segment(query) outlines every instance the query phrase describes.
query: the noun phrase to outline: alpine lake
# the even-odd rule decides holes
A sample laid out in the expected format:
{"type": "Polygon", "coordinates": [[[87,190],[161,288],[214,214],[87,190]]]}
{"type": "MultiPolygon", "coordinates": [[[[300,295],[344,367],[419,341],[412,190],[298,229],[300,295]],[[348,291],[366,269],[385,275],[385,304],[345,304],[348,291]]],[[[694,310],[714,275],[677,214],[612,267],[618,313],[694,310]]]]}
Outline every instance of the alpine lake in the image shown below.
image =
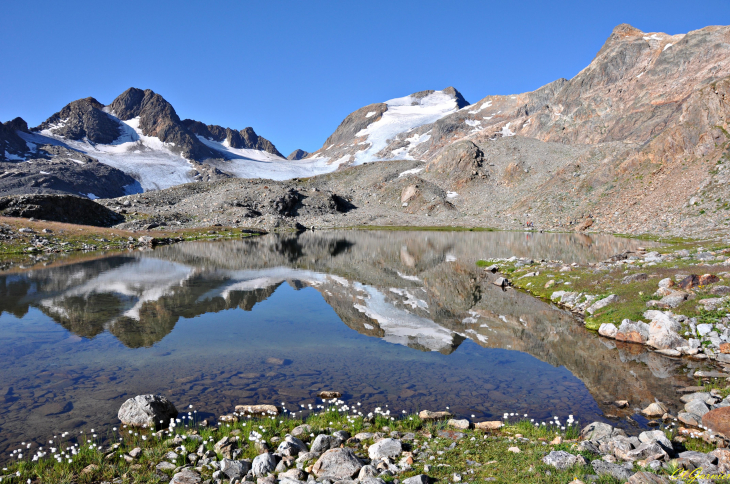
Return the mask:
{"type": "MultiPolygon", "coordinates": [[[[572,415],[580,424],[606,420],[614,400],[627,399],[637,410],[657,399],[667,402],[677,401],[674,387],[692,385],[688,364],[632,345],[607,340],[585,329],[576,316],[522,292],[493,285],[475,263],[478,259],[520,257],[581,262],[599,261],[647,243],[609,236],[502,232],[371,231],[343,230],[266,235],[238,240],[181,243],[152,250],[124,252],[74,263],[0,274],[0,452],[4,453],[24,442],[41,443],[59,433],[104,432],[118,424],[117,411],[124,400],[145,392],[165,395],[182,411],[193,405],[199,419],[231,413],[235,405],[270,403],[301,411],[323,402],[315,396],[322,390],[340,391],[346,403],[371,413],[377,406],[395,413],[445,409],[476,420],[499,420],[507,412],[541,421],[572,415]]],[[[637,428],[647,424],[638,413],[632,417],[637,428]]]]}

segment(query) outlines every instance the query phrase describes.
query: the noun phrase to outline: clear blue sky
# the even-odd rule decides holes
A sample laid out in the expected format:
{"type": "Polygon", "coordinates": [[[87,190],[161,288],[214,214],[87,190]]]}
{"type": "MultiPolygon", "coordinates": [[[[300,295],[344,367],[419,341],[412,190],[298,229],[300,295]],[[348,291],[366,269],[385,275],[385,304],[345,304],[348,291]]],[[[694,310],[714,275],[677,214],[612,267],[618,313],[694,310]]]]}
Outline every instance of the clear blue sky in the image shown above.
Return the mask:
{"type": "Polygon", "coordinates": [[[455,86],[472,104],[487,95],[517,93],[532,90],[560,77],[571,78],[591,61],[615,25],[626,22],[646,32],[682,33],[709,25],[730,24],[729,0],[661,1],[442,1],[278,1],[244,2],[140,1],[106,2],[43,1],[26,2],[5,0],[0,12],[0,121],[20,116],[34,127],[72,100],[92,95],[105,105],[130,86],[153,89],[173,104],[179,116],[239,129],[249,126],[273,142],[285,155],[296,148],[317,150],[346,115],[359,107],[424,90],[455,86]]]}

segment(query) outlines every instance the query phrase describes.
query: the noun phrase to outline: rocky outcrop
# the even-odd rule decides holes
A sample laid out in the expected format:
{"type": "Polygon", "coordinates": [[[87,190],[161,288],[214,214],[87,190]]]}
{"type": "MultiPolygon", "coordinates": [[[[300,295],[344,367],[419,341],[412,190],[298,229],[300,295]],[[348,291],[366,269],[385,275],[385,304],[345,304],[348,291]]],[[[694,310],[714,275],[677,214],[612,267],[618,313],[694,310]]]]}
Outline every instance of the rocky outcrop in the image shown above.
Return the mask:
{"type": "MultiPolygon", "coordinates": [[[[4,195],[45,194],[78,194],[91,198],[114,198],[141,191],[139,184],[134,178],[118,169],[101,163],[94,158],[62,146],[45,145],[32,152],[23,153],[29,163],[21,163],[13,159],[4,161],[0,159],[0,193],[4,195]]],[[[25,147],[25,142],[21,141],[25,147]]]]}
{"type": "Polygon", "coordinates": [[[124,220],[123,216],[87,198],[70,195],[23,195],[0,197],[0,215],[12,217],[35,218],[43,220],[98,226],[111,226],[119,223],[124,220]]]}
{"type": "Polygon", "coordinates": [[[110,144],[120,136],[121,132],[119,122],[107,114],[104,110],[104,106],[91,96],[70,103],[33,130],[38,131],[48,130],[54,134],[70,140],[78,140],[87,139],[93,143],[110,144]]]}
{"type": "Polygon", "coordinates": [[[205,145],[192,133],[184,126],[171,104],[160,95],[148,89],[143,91],[136,88],[130,88],[115,99],[109,106],[109,111],[115,116],[122,120],[128,120],[139,117],[139,128],[145,136],[157,137],[162,141],[171,145],[173,150],[178,152],[184,157],[200,161],[209,158],[220,158],[221,155],[205,145]]]}
{"type": "Polygon", "coordinates": [[[310,154],[309,153],[305,151],[300,149],[297,149],[290,153],[287,157],[288,160],[299,160],[304,158],[308,156],[310,154]]]}
{"type": "Polygon", "coordinates": [[[24,140],[17,134],[17,131],[28,131],[27,124],[23,119],[19,117],[4,123],[0,123],[0,162],[5,161],[13,161],[24,160],[26,155],[30,151],[24,140]]]}
{"type": "Polygon", "coordinates": [[[251,126],[238,131],[216,125],[206,125],[201,122],[189,119],[186,119],[181,122],[186,128],[196,135],[220,142],[226,142],[229,147],[240,149],[253,149],[267,152],[283,158],[283,156],[269,140],[257,135],[251,126]]]}

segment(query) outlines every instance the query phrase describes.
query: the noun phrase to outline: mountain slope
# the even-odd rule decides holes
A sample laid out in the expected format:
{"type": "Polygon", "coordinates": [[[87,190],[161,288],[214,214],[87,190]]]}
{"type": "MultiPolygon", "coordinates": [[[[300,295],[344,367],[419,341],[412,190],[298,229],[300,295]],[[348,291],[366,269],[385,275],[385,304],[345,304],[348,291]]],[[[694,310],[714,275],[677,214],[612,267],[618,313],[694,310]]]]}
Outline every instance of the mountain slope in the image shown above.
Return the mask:
{"type": "MultiPolygon", "coordinates": [[[[43,174],[59,180],[70,167],[60,155],[79,153],[76,159],[85,156],[127,176],[124,186],[100,188],[86,192],[88,183],[81,182],[76,186],[72,178],[66,177],[64,183],[53,183],[53,192],[88,193],[104,196],[117,196],[147,190],[162,189],[185,183],[233,177],[260,177],[282,179],[298,176],[307,176],[335,169],[319,161],[287,161],[270,141],[257,135],[251,127],[236,131],[187,119],[182,121],[170,103],[154,91],[130,88],[106,106],[91,97],[72,102],[31,131],[20,118],[0,126],[0,160],[27,161],[35,158],[34,147],[42,147],[46,157],[55,161],[50,164],[43,164],[43,174]]],[[[34,181],[27,179],[40,170],[29,170],[27,166],[17,164],[12,167],[16,180],[11,187],[0,182],[0,191],[6,194],[39,193],[32,189],[34,181]]],[[[71,170],[79,180],[105,176],[110,183],[120,182],[118,175],[108,176],[97,171],[86,174],[83,167],[71,165],[71,170]]]]}

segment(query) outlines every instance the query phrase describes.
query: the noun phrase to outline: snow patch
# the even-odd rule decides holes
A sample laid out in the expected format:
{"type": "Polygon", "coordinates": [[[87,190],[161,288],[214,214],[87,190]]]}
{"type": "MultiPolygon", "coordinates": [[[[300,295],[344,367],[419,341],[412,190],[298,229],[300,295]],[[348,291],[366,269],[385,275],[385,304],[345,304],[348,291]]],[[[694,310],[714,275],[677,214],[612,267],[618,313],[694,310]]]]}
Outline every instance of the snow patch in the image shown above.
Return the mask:
{"type": "Polygon", "coordinates": [[[85,194],[89,199],[94,200],[98,199],[99,197],[92,193],[85,194]]]}
{"type": "Polygon", "coordinates": [[[399,174],[399,177],[407,176],[412,174],[416,174],[422,171],[423,171],[424,168],[416,168],[408,170],[407,170],[399,174]]]}
{"type": "Polygon", "coordinates": [[[511,124],[511,122],[509,122],[502,128],[501,133],[502,137],[506,137],[515,136],[515,133],[510,130],[509,128],[511,124]]]}
{"type": "Polygon", "coordinates": [[[491,100],[483,103],[478,109],[471,111],[468,112],[471,114],[475,114],[491,106],[492,105],[492,101],[491,100]]]}
{"type": "Polygon", "coordinates": [[[673,45],[672,43],[668,43],[663,49],[664,52],[666,50],[673,45]]]}
{"type": "Polygon", "coordinates": [[[479,127],[481,124],[481,120],[474,120],[468,119],[464,122],[468,125],[472,127],[479,127]]]}
{"type": "MultiPolygon", "coordinates": [[[[388,108],[383,114],[381,118],[356,134],[357,137],[367,136],[367,140],[371,145],[355,155],[354,166],[380,159],[376,154],[387,146],[389,141],[395,138],[399,134],[426,124],[432,123],[441,118],[458,110],[456,100],[441,91],[437,91],[420,99],[416,99],[411,96],[386,101],[388,108]]],[[[414,141],[422,142],[420,138],[414,141]]]]}
{"type": "Polygon", "coordinates": [[[414,276],[410,276],[397,271],[398,276],[406,280],[414,281],[419,282],[421,281],[418,277],[414,276]]]}
{"type": "Polygon", "coordinates": [[[25,158],[23,157],[18,156],[14,154],[9,153],[6,149],[5,152],[5,156],[6,160],[13,161],[25,161],[25,158]]]}
{"type": "Polygon", "coordinates": [[[651,34],[653,35],[646,37],[648,36],[643,37],[643,40],[662,40],[662,38],[658,36],[656,35],[658,34],[651,34]]]}
{"type": "Polygon", "coordinates": [[[372,112],[368,112],[365,117],[368,118],[369,118],[377,114],[378,113],[374,111],[372,112]]]}
{"type": "Polygon", "coordinates": [[[454,198],[459,196],[460,195],[456,192],[447,192],[447,198],[454,198]]]}

